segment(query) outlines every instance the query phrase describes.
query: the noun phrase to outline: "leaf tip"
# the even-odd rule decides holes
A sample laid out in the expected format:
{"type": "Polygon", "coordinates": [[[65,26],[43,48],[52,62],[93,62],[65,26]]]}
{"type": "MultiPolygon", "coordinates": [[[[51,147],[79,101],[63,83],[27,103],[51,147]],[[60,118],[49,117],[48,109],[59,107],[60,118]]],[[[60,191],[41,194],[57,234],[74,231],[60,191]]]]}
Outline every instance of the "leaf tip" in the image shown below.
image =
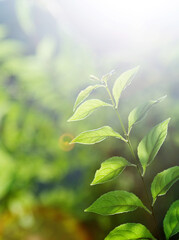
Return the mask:
{"type": "Polygon", "coordinates": [[[71,140],[68,144],[70,144],[70,145],[75,143],[75,138],[71,140]]]}
{"type": "Polygon", "coordinates": [[[71,116],[67,121],[68,122],[69,122],[73,121],[71,116]]]}
{"type": "Polygon", "coordinates": [[[135,68],[137,72],[140,68],[140,65],[138,65],[135,67],[135,68]]]}
{"type": "Polygon", "coordinates": [[[140,67],[140,65],[138,65],[132,69],[130,70],[133,70],[134,75],[139,71],[140,67]]]}
{"type": "Polygon", "coordinates": [[[169,121],[171,120],[170,116],[166,121],[170,122],[169,121]]]}
{"type": "Polygon", "coordinates": [[[164,121],[167,125],[168,125],[171,119],[170,117],[168,118],[164,121]]]}
{"type": "Polygon", "coordinates": [[[91,183],[90,186],[93,186],[98,184],[98,181],[94,179],[91,183]]]}

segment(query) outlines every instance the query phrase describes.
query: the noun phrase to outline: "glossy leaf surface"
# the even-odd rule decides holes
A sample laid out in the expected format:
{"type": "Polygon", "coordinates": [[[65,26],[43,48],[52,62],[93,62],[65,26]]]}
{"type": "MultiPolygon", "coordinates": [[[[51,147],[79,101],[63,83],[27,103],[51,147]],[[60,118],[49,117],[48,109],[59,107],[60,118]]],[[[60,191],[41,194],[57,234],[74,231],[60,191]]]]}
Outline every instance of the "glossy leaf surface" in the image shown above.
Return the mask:
{"type": "Polygon", "coordinates": [[[94,89],[101,87],[103,86],[99,84],[95,85],[93,85],[89,86],[80,92],[78,95],[74,105],[73,111],[75,111],[78,105],[84,101],[91,93],[94,89]]]}
{"type": "Polygon", "coordinates": [[[119,133],[115,132],[112,128],[108,126],[106,126],[96,129],[83,132],[77,136],[77,137],[73,139],[71,143],[91,144],[94,144],[100,142],[104,140],[108,137],[115,137],[120,139],[124,141],[126,141],[119,133]]]}
{"type": "Polygon", "coordinates": [[[126,167],[127,166],[133,166],[132,164],[128,162],[125,158],[115,156],[117,157],[112,157],[106,160],[101,164],[101,167],[98,171],[97,169],[93,182],[90,184],[92,185],[104,183],[113,179],[123,172],[123,171],[126,167]]]}
{"type": "Polygon", "coordinates": [[[146,168],[154,159],[159,150],[163,143],[167,135],[168,124],[170,120],[170,118],[157,125],[145,136],[139,144],[138,147],[138,156],[140,161],[143,168],[143,175],[145,172],[146,168]]]}
{"type": "Polygon", "coordinates": [[[164,221],[163,223],[165,235],[167,240],[171,237],[178,233],[179,231],[179,200],[178,200],[174,202],[170,207],[164,219],[164,221]]]}
{"type": "Polygon", "coordinates": [[[167,97],[165,96],[162,97],[156,100],[152,100],[146,103],[141,105],[141,106],[134,108],[130,113],[128,117],[128,132],[129,134],[131,130],[133,126],[133,125],[139,122],[144,118],[145,118],[145,117],[147,113],[152,107],[154,105],[161,102],[162,101],[167,97]]]}
{"type": "Polygon", "coordinates": [[[107,106],[111,106],[111,105],[102,101],[98,99],[92,99],[88,100],[81,104],[77,109],[73,115],[68,121],[69,122],[74,121],[78,121],[84,119],[94,112],[97,109],[101,107],[107,106]]]}
{"type": "Polygon", "coordinates": [[[128,192],[120,190],[116,191],[109,192],[103,195],[94,202],[89,208],[84,211],[89,212],[91,212],[96,213],[102,215],[112,215],[120,213],[128,212],[136,210],[139,207],[143,208],[147,211],[149,212],[149,210],[145,207],[141,201],[135,194],[128,192]]]}
{"type": "Polygon", "coordinates": [[[137,223],[125,223],[127,224],[123,224],[118,227],[117,227],[112,231],[109,234],[105,239],[106,240],[142,240],[156,240],[145,226],[141,224],[137,223]]]}
{"type": "Polygon", "coordinates": [[[115,100],[116,106],[117,108],[119,100],[119,99],[121,95],[121,94],[126,87],[130,85],[133,78],[135,76],[139,69],[139,67],[135,67],[135,68],[129,70],[121,74],[117,79],[114,84],[113,89],[113,96],[115,100]]]}
{"type": "Polygon", "coordinates": [[[174,166],[176,167],[173,167],[163,171],[163,172],[157,174],[154,179],[151,186],[151,191],[153,199],[153,203],[155,202],[157,197],[166,194],[167,192],[176,181],[179,180],[179,166],[174,166]]]}

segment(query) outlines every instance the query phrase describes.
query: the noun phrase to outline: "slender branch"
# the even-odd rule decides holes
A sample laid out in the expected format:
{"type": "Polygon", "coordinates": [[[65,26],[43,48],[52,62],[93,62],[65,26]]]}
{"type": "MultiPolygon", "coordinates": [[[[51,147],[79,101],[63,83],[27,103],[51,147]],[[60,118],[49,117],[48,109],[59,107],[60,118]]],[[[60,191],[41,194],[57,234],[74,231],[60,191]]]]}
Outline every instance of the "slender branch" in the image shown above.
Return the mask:
{"type": "Polygon", "coordinates": [[[127,133],[125,129],[124,125],[122,121],[119,113],[116,107],[115,108],[115,103],[113,99],[112,95],[107,85],[107,82],[106,85],[106,89],[109,95],[113,105],[113,107],[118,117],[122,128],[125,135],[127,135],[127,133]]]}
{"type": "Polygon", "coordinates": [[[133,157],[137,167],[138,172],[143,184],[147,198],[148,202],[150,206],[151,212],[151,214],[154,220],[156,228],[157,234],[157,238],[160,239],[160,234],[158,228],[158,226],[154,212],[154,209],[151,203],[150,199],[146,185],[144,178],[142,175],[141,169],[140,169],[139,165],[140,163],[136,156],[134,152],[133,147],[131,143],[129,135],[128,135],[122,120],[119,113],[118,109],[117,109],[112,95],[108,87],[107,82],[104,84],[106,85],[106,89],[112,102],[113,107],[117,115],[119,120],[125,136],[126,136],[127,143],[129,147],[131,153],[133,157]]]}

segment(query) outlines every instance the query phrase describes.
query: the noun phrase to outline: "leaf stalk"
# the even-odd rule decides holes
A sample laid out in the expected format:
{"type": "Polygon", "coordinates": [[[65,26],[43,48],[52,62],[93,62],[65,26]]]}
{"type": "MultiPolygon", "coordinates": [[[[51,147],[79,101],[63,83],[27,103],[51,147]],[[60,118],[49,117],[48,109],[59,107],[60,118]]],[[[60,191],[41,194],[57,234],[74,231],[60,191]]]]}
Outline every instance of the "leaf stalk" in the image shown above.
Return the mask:
{"type": "Polygon", "coordinates": [[[123,132],[126,137],[126,142],[128,145],[131,153],[136,164],[137,169],[140,177],[142,181],[143,185],[146,195],[148,202],[148,203],[150,206],[151,211],[149,212],[152,216],[154,220],[157,234],[157,238],[160,239],[160,234],[158,228],[158,226],[154,211],[153,205],[151,203],[147,188],[145,182],[144,178],[142,174],[142,172],[139,166],[140,163],[139,162],[134,152],[133,147],[130,140],[129,133],[127,133],[127,132],[124,125],[119,112],[112,95],[106,81],[105,86],[105,87],[112,102],[113,108],[115,111],[117,115],[122,128],[123,132]]]}

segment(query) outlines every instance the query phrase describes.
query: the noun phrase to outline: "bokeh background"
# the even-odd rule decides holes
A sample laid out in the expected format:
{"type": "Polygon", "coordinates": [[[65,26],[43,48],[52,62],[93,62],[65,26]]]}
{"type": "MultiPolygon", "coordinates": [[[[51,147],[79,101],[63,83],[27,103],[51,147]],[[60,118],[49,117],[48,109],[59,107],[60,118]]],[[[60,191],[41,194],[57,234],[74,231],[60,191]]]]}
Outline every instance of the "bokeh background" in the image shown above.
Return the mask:
{"type": "MultiPolygon", "coordinates": [[[[132,141],[135,147],[149,129],[168,117],[172,117],[167,138],[155,161],[148,170],[146,178],[149,187],[154,176],[160,171],[178,164],[179,146],[179,1],[152,1],[89,0],[0,0],[0,6],[0,240],[102,240],[108,232],[121,223],[129,222],[139,222],[150,225],[150,230],[155,233],[151,218],[140,209],[135,212],[108,217],[104,217],[89,213],[84,213],[84,209],[90,205],[100,195],[110,190],[121,189],[135,192],[147,205],[146,198],[139,178],[134,169],[127,169],[117,180],[101,185],[89,187],[95,172],[99,167],[101,162],[111,156],[118,155],[131,159],[128,149],[119,141],[114,139],[107,140],[94,146],[77,145],[72,146],[67,143],[81,131],[97,128],[108,124],[116,130],[121,131],[117,118],[110,109],[100,110],[83,121],[72,123],[65,122],[71,116],[75,99],[80,90],[91,84],[89,77],[90,73],[100,77],[115,68],[115,73],[112,78],[111,84],[120,73],[140,64],[140,71],[131,85],[123,94],[120,104],[120,109],[123,121],[127,123],[127,116],[134,107],[150,99],[155,99],[167,94],[167,99],[152,109],[144,121],[137,125],[132,134],[132,141]]],[[[162,232],[162,220],[171,203],[179,197],[178,185],[176,184],[165,196],[157,200],[156,216],[162,232]]],[[[103,90],[97,90],[92,96],[99,97],[107,101],[103,90]]]]}

